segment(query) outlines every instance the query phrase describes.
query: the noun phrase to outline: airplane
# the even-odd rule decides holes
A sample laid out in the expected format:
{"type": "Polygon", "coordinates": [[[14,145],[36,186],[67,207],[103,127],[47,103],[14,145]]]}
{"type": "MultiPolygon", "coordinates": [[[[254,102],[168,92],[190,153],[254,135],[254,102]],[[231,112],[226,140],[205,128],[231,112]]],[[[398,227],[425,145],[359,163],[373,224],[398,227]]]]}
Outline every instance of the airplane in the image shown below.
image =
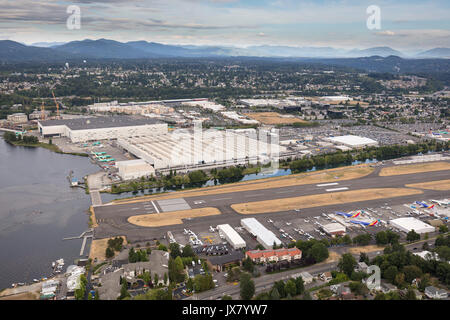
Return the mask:
{"type": "Polygon", "coordinates": [[[435,205],[433,204],[434,205],[429,205],[423,202],[416,201],[416,204],[418,204],[422,206],[423,208],[430,209],[434,208],[435,205]]]}
{"type": "Polygon", "coordinates": [[[273,222],[270,218],[268,221],[269,223],[273,223],[273,222]]]}
{"type": "Polygon", "coordinates": [[[445,206],[450,205],[450,200],[449,202],[446,198],[444,201],[435,200],[431,200],[431,202],[438,204],[440,206],[447,205],[445,206]]]}
{"type": "Polygon", "coordinates": [[[350,220],[351,223],[358,224],[364,226],[373,226],[377,225],[380,221],[381,220],[376,220],[372,222],[367,222],[356,220],[350,220]]]}
{"type": "Polygon", "coordinates": [[[343,216],[349,218],[354,218],[359,216],[361,212],[362,211],[359,211],[355,213],[351,212],[352,213],[339,212],[335,212],[335,214],[343,216]]]}
{"type": "Polygon", "coordinates": [[[209,229],[210,232],[214,232],[215,230],[211,225],[209,229]]]}
{"type": "Polygon", "coordinates": [[[293,223],[287,222],[286,221],[286,225],[289,226],[293,223]]]}

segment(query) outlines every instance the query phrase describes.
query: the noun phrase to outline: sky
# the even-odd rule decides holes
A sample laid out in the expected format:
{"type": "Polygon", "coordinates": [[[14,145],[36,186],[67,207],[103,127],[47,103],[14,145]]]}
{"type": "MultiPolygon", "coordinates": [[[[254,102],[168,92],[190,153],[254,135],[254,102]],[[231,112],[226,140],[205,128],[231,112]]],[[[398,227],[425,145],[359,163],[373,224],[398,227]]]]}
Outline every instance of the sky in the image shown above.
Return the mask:
{"type": "Polygon", "coordinates": [[[102,0],[79,0],[75,2],[52,0],[0,0],[0,39],[8,39],[29,44],[39,42],[66,42],[75,40],[107,38],[123,42],[141,40],[172,44],[211,45],[221,45],[243,47],[254,45],[273,45],[331,47],[346,49],[388,46],[398,50],[412,51],[440,47],[450,47],[450,1],[446,0],[427,1],[409,0],[388,1],[384,0],[357,1],[347,0],[320,0],[314,1],[292,0],[102,0]],[[369,16],[366,11],[371,4],[380,7],[380,29],[368,29],[366,22],[369,16]],[[70,15],[66,9],[73,4],[80,8],[80,29],[68,30],[66,22],[70,15]]]}

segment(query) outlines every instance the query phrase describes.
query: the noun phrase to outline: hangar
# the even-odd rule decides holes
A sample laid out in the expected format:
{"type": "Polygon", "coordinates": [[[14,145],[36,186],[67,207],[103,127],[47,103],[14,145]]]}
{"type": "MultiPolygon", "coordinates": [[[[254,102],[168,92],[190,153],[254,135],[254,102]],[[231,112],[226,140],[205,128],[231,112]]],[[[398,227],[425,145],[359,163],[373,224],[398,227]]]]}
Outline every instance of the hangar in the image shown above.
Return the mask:
{"type": "Polygon", "coordinates": [[[277,238],[273,232],[269,230],[265,227],[258,221],[254,218],[247,218],[241,220],[241,224],[250,234],[254,236],[259,243],[266,249],[272,249],[274,244],[278,246],[283,243],[277,238]]]}
{"type": "Polygon", "coordinates": [[[401,218],[390,220],[389,223],[393,226],[405,232],[409,232],[409,231],[413,230],[417,233],[421,234],[425,233],[434,232],[435,228],[434,227],[419,220],[413,217],[403,217],[405,218],[401,218]]]}
{"type": "Polygon", "coordinates": [[[338,144],[346,146],[352,148],[363,148],[369,146],[378,146],[378,142],[372,139],[364,137],[352,135],[345,135],[343,136],[332,137],[325,139],[335,143],[333,144],[338,144]]]}
{"type": "Polygon", "coordinates": [[[246,243],[245,242],[239,234],[228,224],[221,224],[223,225],[218,225],[217,228],[219,232],[219,234],[222,234],[225,238],[235,250],[238,249],[244,248],[246,247],[246,243]]]}

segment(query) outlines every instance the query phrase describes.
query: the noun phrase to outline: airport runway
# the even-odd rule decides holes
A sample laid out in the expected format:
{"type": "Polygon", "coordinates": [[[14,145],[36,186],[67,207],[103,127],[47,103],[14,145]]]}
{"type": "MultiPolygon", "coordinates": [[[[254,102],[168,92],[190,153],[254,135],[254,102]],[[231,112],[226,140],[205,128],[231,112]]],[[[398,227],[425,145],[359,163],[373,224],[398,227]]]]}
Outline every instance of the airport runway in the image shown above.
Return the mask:
{"type": "Polygon", "coordinates": [[[333,192],[342,192],[354,190],[377,188],[404,188],[406,184],[435,181],[439,180],[450,179],[450,170],[382,177],[378,176],[381,167],[377,167],[371,174],[357,179],[324,183],[237,192],[179,198],[170,203],[155,199],[150,201],[112,205],[104,205],[95,208],[95,214],[99,226],[95,230],[95,239],[121,235],[126,235],[130,242],[159,239],[169,231],[176,232],[182,232],[184,228],[192,228],[207,230],[212,225],[227,223],[235,226],[240,225],[240,219],[251,217],[278,220],[288,220],[293,218],[314,216],[323,212],[332,212],[336,210],[353,210],[357,208],[382,206],[386,203],[393,205],[411,202],[416,200],[449,198],[448,191],[421,190],[423,194],[357,202],[302,209],[300,213],[293,210],[273,213],[267,213],[252,215],[243,215],[236,212],[229,206],[233,204],[267,200],[279,199],[333,192]],[[222,214],[220,215],[184,220],[182,224],[163,227],[141,227],[128,223],[127,219],[131,216],[165,212],[167,207],[170,211],[187,209],[186,205],[191,208],[214,207],[218,208],[222,214]]]}

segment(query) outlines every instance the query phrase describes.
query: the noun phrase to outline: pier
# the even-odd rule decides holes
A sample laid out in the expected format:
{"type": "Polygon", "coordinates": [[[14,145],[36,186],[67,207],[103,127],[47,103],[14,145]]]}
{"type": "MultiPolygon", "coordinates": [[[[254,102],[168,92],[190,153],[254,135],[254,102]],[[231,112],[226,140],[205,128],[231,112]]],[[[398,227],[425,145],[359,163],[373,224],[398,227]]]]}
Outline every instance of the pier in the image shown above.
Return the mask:
{"type": "Polygon", "coordinates": [[[83,239],[82,245],[80,251],[80,256],[83,256],[86,243],[88,238],[93,238],[93,234],[94,230],[95,229],[91,228],[86,231],[84,231],[81,235],[73,237],[67,237],[62,239],[65,240],[72,240],[84,238],[83,239]]]}

